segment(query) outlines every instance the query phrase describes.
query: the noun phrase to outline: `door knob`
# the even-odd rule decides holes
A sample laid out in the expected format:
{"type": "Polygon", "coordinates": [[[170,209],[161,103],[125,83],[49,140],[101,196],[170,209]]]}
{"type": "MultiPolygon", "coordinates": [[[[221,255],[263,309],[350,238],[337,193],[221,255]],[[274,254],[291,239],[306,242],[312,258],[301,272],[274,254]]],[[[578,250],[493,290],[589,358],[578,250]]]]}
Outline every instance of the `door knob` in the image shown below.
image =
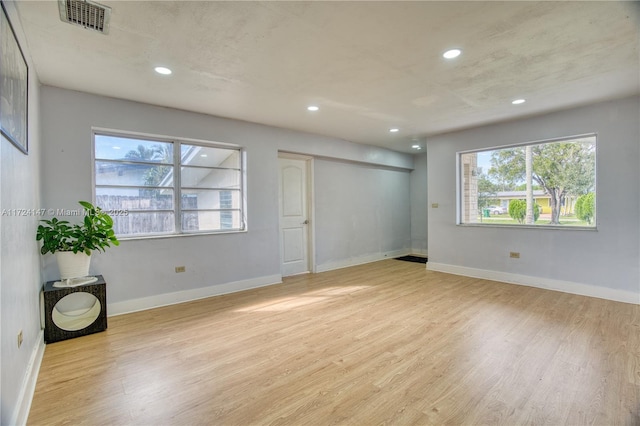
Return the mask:
{"type": "Polygon", "coordinates": [[[307,218],[302,224],[306,225],[309,224],[309,220],[307,218]]]}

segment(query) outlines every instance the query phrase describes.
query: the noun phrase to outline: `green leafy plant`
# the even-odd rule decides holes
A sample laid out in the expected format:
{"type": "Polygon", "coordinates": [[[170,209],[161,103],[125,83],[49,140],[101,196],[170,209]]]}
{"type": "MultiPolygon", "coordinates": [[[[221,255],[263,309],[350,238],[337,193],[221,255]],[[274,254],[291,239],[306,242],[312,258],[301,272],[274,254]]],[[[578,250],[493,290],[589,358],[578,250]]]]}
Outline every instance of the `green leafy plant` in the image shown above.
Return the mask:
{"type": "Polygon", "coordinates": [[[576,217],[581,220],[591,224],[593,219],[595,215],[595,194],[591,192],[581,196],[576,200],[575,209],[576,217]]]}
{"type": "Polygon", "coordinates": [[[99,208],[86,201],[78,201],[84,209],[83,221],[79,224],[72,224],[67,221],[54,218],[50,220],[42,220],[37,229],[36,240],[42,241],[41,254],[54,253],[61,251],[83,252],[89,256],[94,249],[102,252],[111,245],[118,246],[119,242],[113,230],[113,219],[99,208]]]}
{"type": "MultiPolygon", "coordinates": [[[[508,211],[510,217],[518,221],[519,223],[523,224],[525,220],[526,214],[526,200],[511,200],[509,204],[508,211]]],[[[537,221],[540,215],[540,207],[538,204],[534,204],[533,207],[534,218],[534,222],[537,221]]]]}

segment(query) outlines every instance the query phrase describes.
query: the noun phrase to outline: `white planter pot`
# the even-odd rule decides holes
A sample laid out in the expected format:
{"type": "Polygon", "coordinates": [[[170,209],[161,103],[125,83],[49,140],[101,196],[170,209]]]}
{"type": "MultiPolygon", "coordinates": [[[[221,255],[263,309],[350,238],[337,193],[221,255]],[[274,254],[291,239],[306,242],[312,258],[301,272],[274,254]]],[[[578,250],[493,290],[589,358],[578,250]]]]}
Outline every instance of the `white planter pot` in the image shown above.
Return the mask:
{"type": "Polygon", "coordinates": [[[62,280],[63,279],[68,279],[88,276],[90,264],[91,256],[86,255],[84,252],[75,253],[71,252],[57,252],[55,253],[62,280]]]}

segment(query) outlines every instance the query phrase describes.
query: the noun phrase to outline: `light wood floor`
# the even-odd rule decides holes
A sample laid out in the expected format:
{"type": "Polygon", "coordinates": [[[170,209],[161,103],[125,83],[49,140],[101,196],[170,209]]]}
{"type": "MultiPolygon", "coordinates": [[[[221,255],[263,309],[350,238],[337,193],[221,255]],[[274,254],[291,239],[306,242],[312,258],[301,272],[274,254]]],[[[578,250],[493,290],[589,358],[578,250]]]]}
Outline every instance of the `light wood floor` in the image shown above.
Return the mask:
{"type": "Polygon", "coordinates": [[[289,278],[281,285],[110,318],[107,332],[47,345],[28,422],[32,425],[66,424],[73,425],[396,425],[465,424],[510,425],[640,425],[640,306],[426,271],[423,264],[388,260],[326,273],[289,278]]]}

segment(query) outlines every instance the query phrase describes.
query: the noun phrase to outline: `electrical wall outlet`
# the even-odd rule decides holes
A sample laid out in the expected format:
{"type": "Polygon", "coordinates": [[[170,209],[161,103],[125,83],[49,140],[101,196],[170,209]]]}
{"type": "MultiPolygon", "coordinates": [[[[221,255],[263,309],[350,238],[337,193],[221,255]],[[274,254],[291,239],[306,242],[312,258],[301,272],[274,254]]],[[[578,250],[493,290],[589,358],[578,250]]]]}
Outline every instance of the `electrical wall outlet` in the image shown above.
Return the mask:
{"type": "Polygon", "coordinates": [[[433,208],[438,208],[439,206],[439,204],[437,203],[432,203],[431,206],[433,208]]]}
{"type": "Polygon", "coordinates": [[[20,348],[23,342],[23,332],[24,331],[20,330],[17,336],[17,344],[18,348],[20,348]]]}
{"type": "Polygon", "coordinates": [[[511,257],[509,258],[520,258],[520,253],[518,252],[510,252],[509,256],[511,257]]]}
{"type": "Polygon", "coordinates": [[[184,266],[176,266],[175,268],[175,272],[177,273],[181,273],[186,271],[186,267],[184,266]]]}

